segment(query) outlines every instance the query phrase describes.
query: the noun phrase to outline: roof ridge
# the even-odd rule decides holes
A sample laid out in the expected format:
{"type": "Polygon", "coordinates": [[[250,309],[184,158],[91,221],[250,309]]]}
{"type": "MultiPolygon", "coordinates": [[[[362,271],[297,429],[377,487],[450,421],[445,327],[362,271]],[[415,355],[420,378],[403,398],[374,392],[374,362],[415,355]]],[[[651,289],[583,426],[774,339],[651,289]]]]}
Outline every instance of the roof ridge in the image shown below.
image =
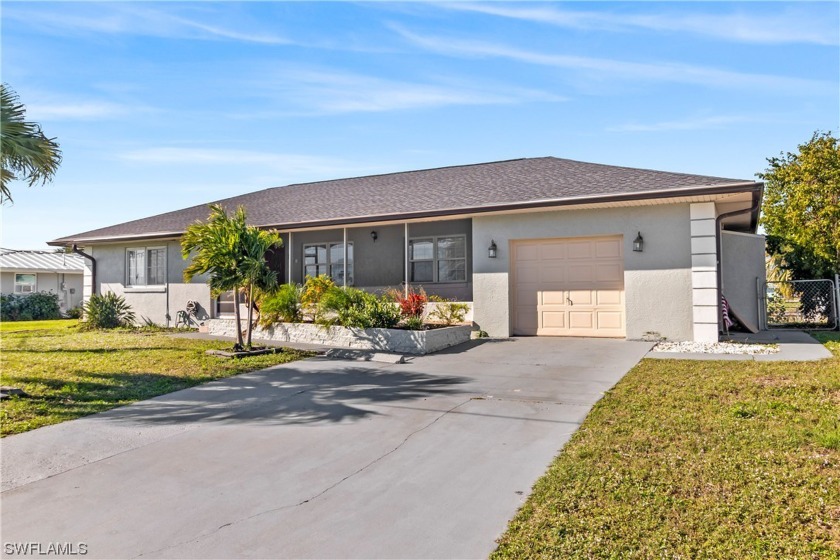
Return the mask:
{"type": "Polygon", "coordinates": [[[272,187],[262,190],[265,191],[296,186],[313,185],[342,181],[365,179],[377,177],[381,177],[419,173],[448,169],[463,168],[514,162],[519,161],[546,159],[559,159],[549,156],[543,156],[527,158],[527,157],[485,162],[444,166],[383,173],[346,177],[299,183],[293,183],[286,185],[272,187]]]}

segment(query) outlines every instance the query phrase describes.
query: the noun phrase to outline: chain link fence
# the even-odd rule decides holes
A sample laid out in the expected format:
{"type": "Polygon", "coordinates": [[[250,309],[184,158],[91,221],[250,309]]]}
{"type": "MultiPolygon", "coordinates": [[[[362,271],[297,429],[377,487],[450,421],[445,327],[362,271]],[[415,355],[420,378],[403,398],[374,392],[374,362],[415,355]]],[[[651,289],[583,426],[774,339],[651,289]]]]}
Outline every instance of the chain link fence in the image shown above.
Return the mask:
{"type": "Polygon", "coordinates": [[[766,281],[765,298],[765,324],[767,328],[837,329],[837,298],[833,281],[829,280],[795,280],[793,281],[766,281]]]}

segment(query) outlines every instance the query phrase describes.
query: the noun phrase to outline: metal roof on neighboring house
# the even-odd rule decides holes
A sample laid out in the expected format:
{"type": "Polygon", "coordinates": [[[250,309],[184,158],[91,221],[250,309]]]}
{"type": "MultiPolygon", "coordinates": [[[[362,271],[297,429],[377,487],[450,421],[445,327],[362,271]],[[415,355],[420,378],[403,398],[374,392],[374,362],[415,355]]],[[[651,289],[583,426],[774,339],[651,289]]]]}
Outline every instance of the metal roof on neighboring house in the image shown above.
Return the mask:
{"type": "MultiPolygon", "coordinates": [[[[547,157],[541,157],[413,171],[275,187],[218,201],[229,210],[241,205],[246,208],[249,223],[257,226],[292,229],[310,226],[359,223],[368,221],[431,217],[523,208],[611,201],[751,190],[760,188],[761,184],[754,181],[621,167],[547,157]]],[[[57,245],[135,238],[139,239],[180,235],[190,224],[208,217],[207,203],[196,206],[60,238],[49,243],[57,245]]]]}
{"type": "Polygon", "coordinates": [[[68,273],[84,273],[84,258],[77,254],[61,252],[52,252],[32,250],[17,250],[0,248],[0,270],[7,271],[59,272],[68,273]]]}

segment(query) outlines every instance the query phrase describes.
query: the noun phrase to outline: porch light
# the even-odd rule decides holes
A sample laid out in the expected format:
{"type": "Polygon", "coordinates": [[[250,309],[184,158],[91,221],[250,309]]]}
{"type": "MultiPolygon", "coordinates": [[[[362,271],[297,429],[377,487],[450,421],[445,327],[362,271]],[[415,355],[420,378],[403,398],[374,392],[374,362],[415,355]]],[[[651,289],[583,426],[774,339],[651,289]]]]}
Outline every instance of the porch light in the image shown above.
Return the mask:
{"type": "Polygon", "coordinates": [[[633,251],[636,252],[643,252],[643,246],[644,242],[643,237],[642,237],[640,232],[639,232],[633,242],[633,251]]]}
{"type": "Polygon", "coordinates": [[[491,258],[496,258],[497,256],[497,245],[496,245],[494,240],[491,240],[491,244],[488,248],[488,257],[491,258]]]}
{"type": "Polygon", "coordinates": [[[378,235],[376,231],[374,230],[373,229],[370,233],[371,239],[372,237],[373,242],[376,242],[378,235]]]}

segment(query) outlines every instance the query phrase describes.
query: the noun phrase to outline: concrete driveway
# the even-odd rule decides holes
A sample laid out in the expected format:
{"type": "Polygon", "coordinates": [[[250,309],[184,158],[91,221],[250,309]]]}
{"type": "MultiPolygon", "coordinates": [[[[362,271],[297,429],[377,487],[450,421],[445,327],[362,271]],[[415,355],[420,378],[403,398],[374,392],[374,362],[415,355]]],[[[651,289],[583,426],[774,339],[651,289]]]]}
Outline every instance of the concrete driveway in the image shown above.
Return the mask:
{"type": "Polygon", "coordinates": [[[401,365],[316,358],[199,386],[105,413],[2,439],[2,531],[5,555],[10,543],[85,543],[90,558],[485,558],[533,485],[597,400],[649,351],[651,344],[613,340],[540,338],[478,341],[401,365]]]}

